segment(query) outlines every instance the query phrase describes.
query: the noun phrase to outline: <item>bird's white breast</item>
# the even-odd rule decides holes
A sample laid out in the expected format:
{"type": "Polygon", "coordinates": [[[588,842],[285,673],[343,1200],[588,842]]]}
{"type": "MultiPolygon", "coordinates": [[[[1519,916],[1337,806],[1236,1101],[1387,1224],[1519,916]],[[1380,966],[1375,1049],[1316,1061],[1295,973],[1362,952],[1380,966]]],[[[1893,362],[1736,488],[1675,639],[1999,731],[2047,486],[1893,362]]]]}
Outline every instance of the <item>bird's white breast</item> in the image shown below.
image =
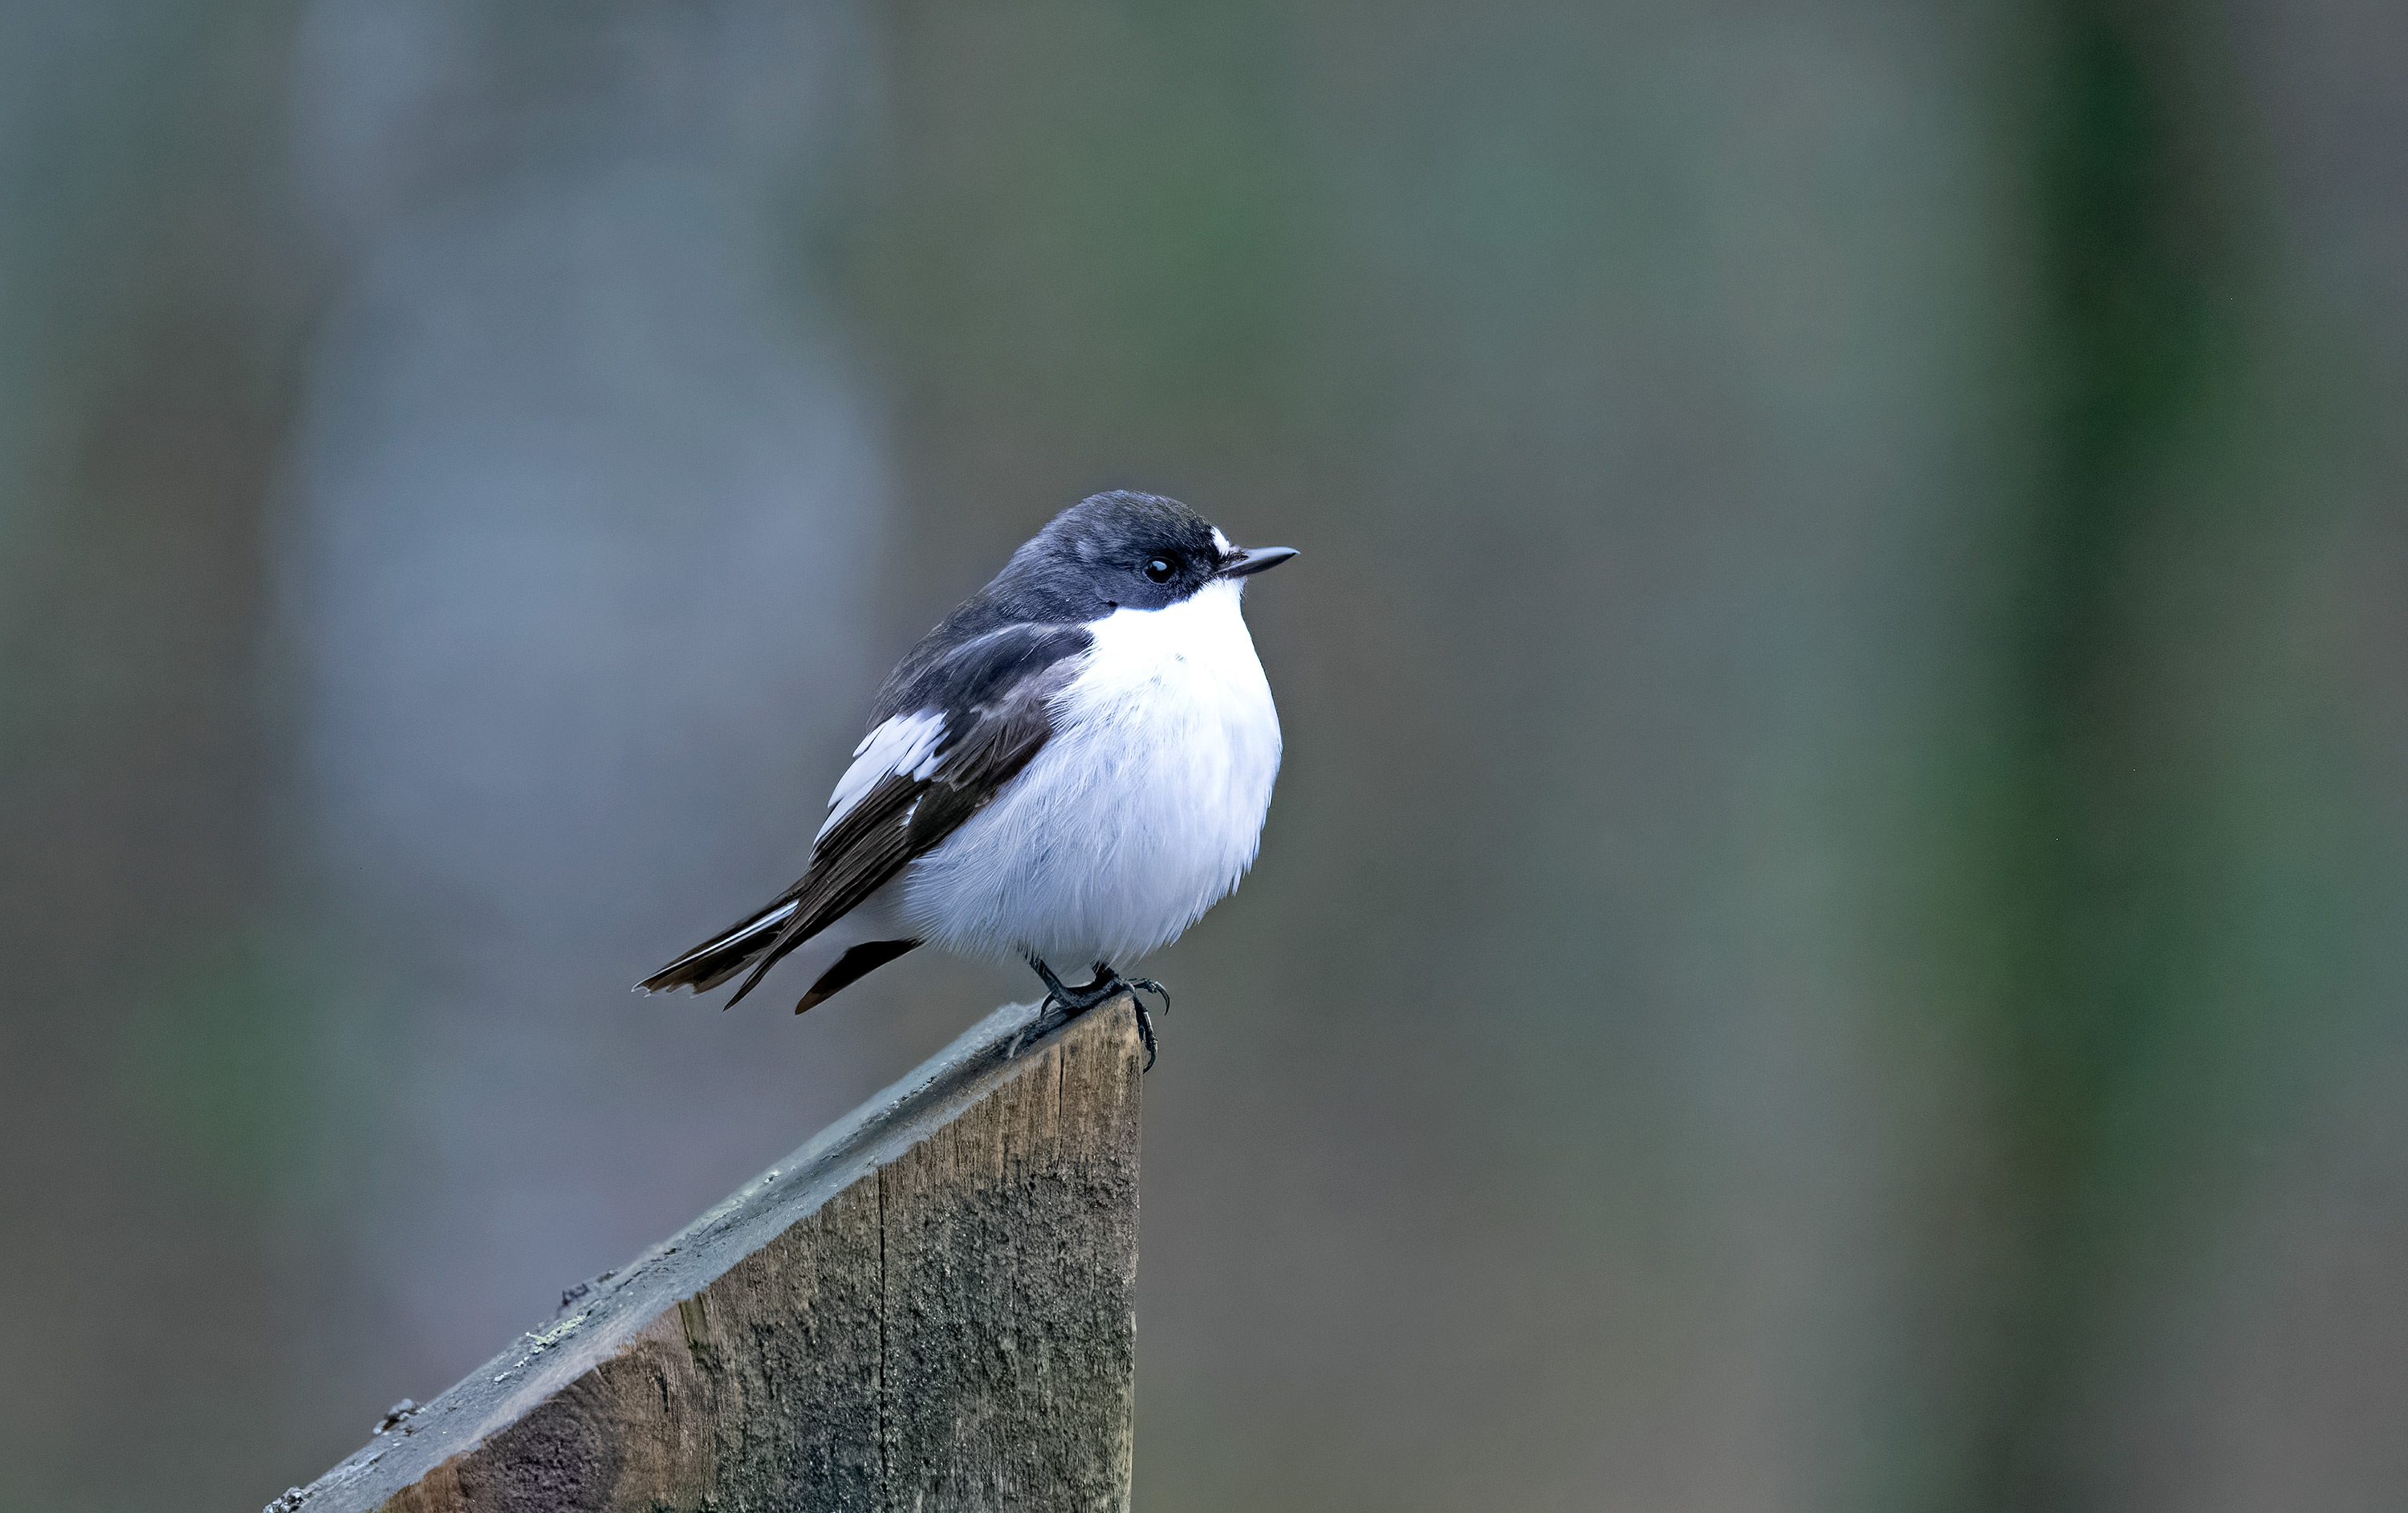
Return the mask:
{"type": "Polygon", "coordinates": [[[930,940],[953,949],[990,955],[1032,950],[1068,972],[1096,959],[1127,960],[1167,944],[1234,887],[1254,858],[1283,750],[1276,711],[1240,610],[1241,583],[1226,579],[1164,609],[1122,609],[1091,626],[1096,643],[1052,707],[1054,734],[1025,770],[946,842],[912,864],[905,880],[909,911],[930,940]]]}

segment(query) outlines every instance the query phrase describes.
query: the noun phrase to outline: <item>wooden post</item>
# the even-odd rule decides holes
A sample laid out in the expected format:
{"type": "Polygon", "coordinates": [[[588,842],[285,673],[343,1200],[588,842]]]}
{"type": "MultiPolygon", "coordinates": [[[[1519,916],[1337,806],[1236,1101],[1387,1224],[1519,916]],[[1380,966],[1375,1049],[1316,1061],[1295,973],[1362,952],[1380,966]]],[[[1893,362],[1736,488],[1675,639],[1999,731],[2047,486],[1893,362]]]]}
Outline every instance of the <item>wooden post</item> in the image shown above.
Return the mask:
{"type": "Polygon", "coordinates": [[[580,1513],[585,1510],[1125,1509],[1131,1483],[1140,1058],[1131,1005],[1119,998],[1074,1021],[1037,1027],[1026,1005],[1000,1008],[928,1063],[627,1266],[571,1293],[561,1312],[428,1405],[400,1417],[318,1481],[269,1505],[270,1513],[580,1513]]]}

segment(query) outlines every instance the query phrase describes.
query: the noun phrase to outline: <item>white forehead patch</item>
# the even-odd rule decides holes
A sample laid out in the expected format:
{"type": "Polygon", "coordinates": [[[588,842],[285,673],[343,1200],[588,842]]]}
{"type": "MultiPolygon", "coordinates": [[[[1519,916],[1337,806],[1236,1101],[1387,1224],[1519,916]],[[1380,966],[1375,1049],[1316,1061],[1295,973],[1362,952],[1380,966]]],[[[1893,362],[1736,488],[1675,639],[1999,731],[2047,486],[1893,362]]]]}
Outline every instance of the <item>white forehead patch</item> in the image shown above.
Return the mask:
{"type": "Polygon", "coordinates": [[[1214,527],[1211,532],[1213,542],[1218,552],[1225,557],[1230,554],[1234,550],[1233,544],[1221,529],[1214,527]]]}

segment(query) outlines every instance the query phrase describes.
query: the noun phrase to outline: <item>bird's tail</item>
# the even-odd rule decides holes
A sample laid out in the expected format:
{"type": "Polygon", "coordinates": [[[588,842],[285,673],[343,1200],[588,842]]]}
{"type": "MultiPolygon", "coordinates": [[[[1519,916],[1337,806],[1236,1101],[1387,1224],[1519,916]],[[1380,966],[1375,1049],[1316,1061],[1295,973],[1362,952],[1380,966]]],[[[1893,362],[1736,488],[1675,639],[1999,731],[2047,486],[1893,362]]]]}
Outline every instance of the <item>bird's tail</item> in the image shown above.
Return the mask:
{"type": "MultiPolygon", "coordinates": [[[[695,947],[638,985],[641,991],[654,992],[690,986],[697,994],[721,985],[776,945],[798,906],[796,900],[786,899],[774,903],[736,926],[695,947]]],[[[799,939],[784,943],[789,950],[799,939]]]]}

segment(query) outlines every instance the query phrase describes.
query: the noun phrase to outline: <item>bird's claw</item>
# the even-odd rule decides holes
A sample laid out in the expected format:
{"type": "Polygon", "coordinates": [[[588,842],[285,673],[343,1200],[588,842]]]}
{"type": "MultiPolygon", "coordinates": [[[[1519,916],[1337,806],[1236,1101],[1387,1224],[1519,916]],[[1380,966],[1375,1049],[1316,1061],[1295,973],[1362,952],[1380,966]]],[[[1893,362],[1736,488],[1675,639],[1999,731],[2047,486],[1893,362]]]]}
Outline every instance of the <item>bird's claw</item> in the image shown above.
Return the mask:
{"type": "Polygon", "coordinates": [[[1146,1055],[1143,1070],[1149,1072],[1156,1060],[1157,1044],[1151,1013],[1140,992],[1148,991],[1161,998],[1160,1011],[1167,1014],[1170,1006],[1170,994],[1159,981],[1149,978],[1124,980],[1123,984],[1129,992],[1135,1012],[1136,1023],[1146,1055]]]}
{"type": "Polygon", "coordinates": [[[1014,1058],[1025,1036],[1048,1021],[1051,1011],[1058,1006],[1068,1018],[1081,1014],[1125,992],[1131,998],[1140,1039],[1146,1052],[1144,1070],[1150,1070],[1157,1056],[1157,1042],[1151,1013],[1140,992],[1151,992],[1160,997],[1162,1012],[1169,1008],[1170,996],[1164,985],[1153,978],[1125,979],[1104,961],[1094,963],[1095,979],[1078,990],[1066,986],[1048,965],[1032,954],[1028,960],[1049,990],[1037,1016],[1015,1035],[1005,1058],[1014,1058]]]}

